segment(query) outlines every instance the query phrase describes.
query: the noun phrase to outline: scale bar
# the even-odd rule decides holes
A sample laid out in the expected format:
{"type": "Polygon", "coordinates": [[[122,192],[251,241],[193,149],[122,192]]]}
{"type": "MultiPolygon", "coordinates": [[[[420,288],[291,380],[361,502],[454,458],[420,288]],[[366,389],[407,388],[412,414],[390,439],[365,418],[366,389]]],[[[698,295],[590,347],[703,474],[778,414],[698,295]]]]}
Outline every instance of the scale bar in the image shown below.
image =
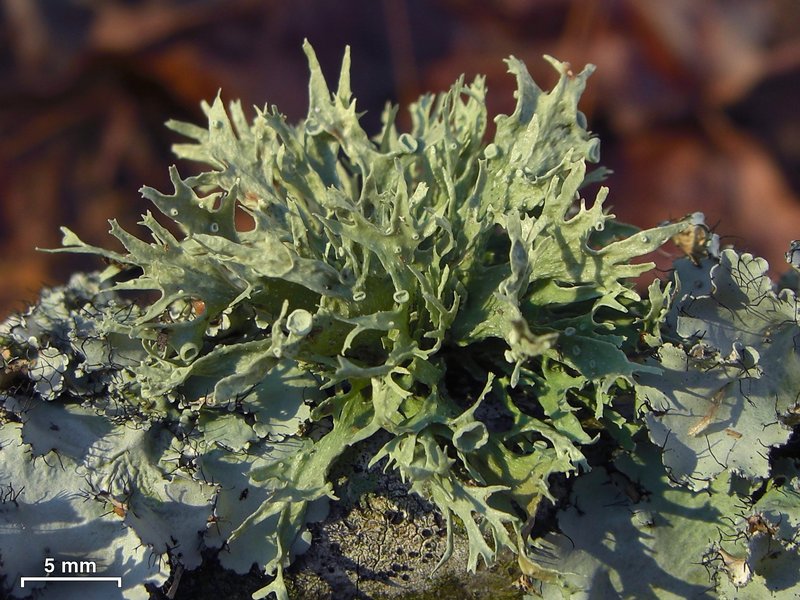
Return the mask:
{"type": "Polygon", "coordinates": [[[58,577],[60,576],[48,577],[22,577],[20,581],[20,586],[24,588],[26,582],[30,581],[31,582],[38,581],[42,582],[55,581],[80,582],[96,582],[107,581],[116,582],[118,589],[122,587],[122,577],[104,577],[98,576],[94,577],[90,576],[82,577],[58,577]]]}

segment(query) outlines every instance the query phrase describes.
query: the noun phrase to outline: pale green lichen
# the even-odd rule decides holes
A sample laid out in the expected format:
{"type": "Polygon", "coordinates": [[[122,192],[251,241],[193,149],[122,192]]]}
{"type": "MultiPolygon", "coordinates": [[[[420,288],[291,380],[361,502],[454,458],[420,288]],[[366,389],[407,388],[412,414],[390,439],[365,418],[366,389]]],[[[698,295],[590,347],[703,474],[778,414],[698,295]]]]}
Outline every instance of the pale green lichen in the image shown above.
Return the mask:
{"type": "MultiPolygon", "coordinates": [[[[543,92],[514,57],[506,61],[518,85],[516,111],[496,118],[496,134],[486,141],[485,80],[457,81],[447,93],[425,96],[410,107],[411,131],[399,133],[390,108],[375,139],[362,130],[351,94],[347,53],[335,93],[330,92],[311,47],[306,46],[311,70],[309,115],[293,126],[273,107],[248,121],[239,103],[204,105],[209,126],[168,123],[190,141],[175,147],[178,157],[200,162],[210,170],[185,179],[171,168],[172,194],[143,187],[143,193],[181,233],[177,238],[149,212],[142,221],[154,240],[146,243],[112,222],[111,232],[125,247],[122,253],[91,246],[64,229],[64,250],[100,255],[111,262],[101,279],[72,284],[3,326],[8,371],[19,375],[16,386],[6,386],[3,462],[27,443],[44,473],[66,468],[80,473],[58,498],[59,511],[77,511],[78,498],[96,500],[108,514],[80,516],[79,525],[97,528],[109,553],[120,538],[122,561],[140,560],[129,541],[135,537],[160,566],[126,577],[125,598],[142,598],[141,582],[164,582],[166,566],[192,569],[205,549],[218,549],[221,564],[244,573],[256,562],[275,579],[253,597],[287,598],[284,569],[308,544],[307,523],[324,518],[334,490],[328,474],[350,447],[379,433],[386,439],[373,458],[398,471],[412,491],[437,505],[448,528],[442,562],[450,556],[456,522],[468,537],[467,569],[493,563],[502,549],[516,554],[524,574],[550,585],[584,586],[531,554],[526,536],[543,499],[553,499],[552,476],[577,474],[590,467],[583,450],[605,429],[629,452],[637,474],[645,453],[629,403],[635,390],[653,439],[659,441],[659,427],[680,430],[671,402],[683,402],[676,361],[686,355],[680,336],[697,335],[713,345],[714,369],[697,374],[692,394],[736,387],[743,401],[774,397],[772,430],[753,431],[765,414],[744,408],[731,424],[769,447],[786,442],[792,401],[780,394],[794,383],[793,364],[768,369],[763,359],[787,352],[794,362],[792,297],[765,289],[762,264],[737,256],[752,278],[733,270],[734,255],[725,253],[710,277],[711,301],[682,295],[670,312],[671,288],[654,283],[642,300],[631,281],[653,266],[637,260],[697,223],[692,217],[642,232],[617,222],[604,210],[605,188],[588,204],[580,195],[604,170],[586,171],[600,151],[576,105],[591,69],[574,75],[568,65],[549,59],[560,75],[554,90],[543,92]],[[721,323],[732,313],[760,339],[737,338],[721,323]],[[122,301],[116,293],[156,291],[158,299],[140,306],[122,301]],[[244,210],[253,226],[242,228],[235,215],[244,210]],[[691,319],[716,325],[703,334],[691,319]],[[766,332],[780,342],[764,347],[766,332]]],[[[3,519],[46,532],[64,529],[57,511],[28,520],[42,483],[28,472],[7,471],[1,484],[22,492],[2,505],[3,519]]],[[[731,452],[730,469],[756,479],[769,476],[767,458],[749,460],[731,452]]],[[[41,570],[41,558],[34,553],[13,562],[4,586],[16,594],[19,573],[41,570]]],[[[660,468],[653,476],[654,514],[674,502],[660,468]]],[[[734,497],[719,491],[723,503],[696,513],[710,528],[734,497]]],[[[723,489],[721,470],[702,463],[703,486],[723,489]]],[[[687,457],[674,464],[664,457],[672,473],[693,481],[697,474],[687,457]]],[[[575,497],[603,482],[604,472],[597,470],[576,483],[575,497]]],[[[576,574],[590,578],[599,566],[577,552],[576,574]]],[[[20,531],[0,538],[3,561],[20,538],[20,531]]],[[[686,432],[693,439],[719,433],[716,425],[686,432]]],[[[658,566],[671,582],[687,559],[673,567],[658,566]]],[[[605,547],[582,546],[608,564],[605,547]]],[[[706,540],[690,557],[716,553],[706,540]]],[[[53,537],[47,552],[70,552],[53,537]]],[[[678,489],[674,499],[698,499],[694,492],[678,489]]],[[[703,406],[687,409],[696,418],[703,406]]]]}
{"type": "Polygon", "coordinates": [[[672,341],[657,346],[657,354],[646,362],[660,371],[635,374],[635,392],[651,443],[637,436],[628,453],[576,481],[567,507],[557,515],[558,532],[532,541],[531,554],[536,564],[560,572],[556,578],[539,578],[537,590],[544,598],[624,597],[683,598],[790,598],[800,594],[798,501],[797,454],[788,443],[798,421],[798,307],[793,290],[776,291],[766,275],[766,261],[728,249],[700,261],[678,260],[673,308],[664,314],[662,335],[672,341]]]}
{"type": "Polygon", "coordinates": [[[787,443],[791,434],[790,417],[797,410],[800,385],[800,358],[797,351],[800,329],[798,318],[800,311],[794,292],[786,289],[776,294],[766,273],[766,261],[727,249],[711,269],[685,266],[679,288],[689,288],[675,303],[675,334],[689,341],[686,349],[667,343],[659,349],[658,362],[664,369],[657,375],[641,374],[637,390],[640,400],[653,409],[646,415],[651,441],[664,448],[664,462],[674,478],[694,489],[701,489],[726,469],[753,479],[766,479],[769,475],[768,449],[787,443]]]}

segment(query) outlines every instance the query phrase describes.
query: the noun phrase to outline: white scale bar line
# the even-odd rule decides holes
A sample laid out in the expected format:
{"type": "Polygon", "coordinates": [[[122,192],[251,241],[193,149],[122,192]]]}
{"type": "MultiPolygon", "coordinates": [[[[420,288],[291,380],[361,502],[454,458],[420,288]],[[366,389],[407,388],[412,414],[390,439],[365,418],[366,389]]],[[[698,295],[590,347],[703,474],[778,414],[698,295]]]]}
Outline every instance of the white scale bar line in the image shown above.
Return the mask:
{"type": "Polygon", "coordinates": [[[101,576],[93,577],[90,576],[86,577],[55,577],[22,577],[20,581],[20,586],[24,589],[26,581],[40,581],[44,582],[51,581],[73,581],[77,582],[104,581],[108,581],[117,582],[117,587],[122,588],[122,577],[99,577],[101,576]]]}

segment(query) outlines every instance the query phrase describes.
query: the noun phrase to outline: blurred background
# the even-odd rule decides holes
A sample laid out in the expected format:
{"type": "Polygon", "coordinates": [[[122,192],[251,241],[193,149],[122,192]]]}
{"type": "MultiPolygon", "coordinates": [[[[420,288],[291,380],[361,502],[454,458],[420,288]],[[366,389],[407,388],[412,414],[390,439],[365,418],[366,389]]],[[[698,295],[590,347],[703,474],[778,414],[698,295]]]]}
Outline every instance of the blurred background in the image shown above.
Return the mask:
{"type": "MultiPolygon", "coordinates": [[[[116,218],[131,231],[148,205],[137,191],[143,184],[170,191],[166,167],[174,162],[169,146],[179,139],[162,125],[169,117],[204,123],[199,101],[213,98],[221,87],[225,99],[241,98],[244,106],[275,104],[294,121],[306,113],[307,66],[300,46],[305,37],[314,45],[329,81],[335,81],[345,44],[352,46],[353,88],[368,132],[375,133],[385,101],[408,103],[421,92],[445,90],[459,74],[487,74],[491,113],[512,111],[514,82],[501,59],[513,54],[525,61],[538,84],[548,88],[556,78],[543,53],[568,61],[579,71],[587,62],[598,65],[582,103],[590,128],[602,138],[602,163],[612,169],[608,204],[619,218],[645,227],[701,209],[725,242],[767,257],[776,275],[785,269],[784,253],[792,239],[800,238],[800,8],[799,0],[366,0],[0,0],[0,318],[36,299],[40,286],[64,282],[72,270],[97,268],[100,264],[90,257],[44,254],[33,249],[60,245],[59,225],[67,225],[89,243],[110,246],[107,219],[116,218]]],[[[187,176],[195,167],[182,163],[181,172],[187,176]]]]}

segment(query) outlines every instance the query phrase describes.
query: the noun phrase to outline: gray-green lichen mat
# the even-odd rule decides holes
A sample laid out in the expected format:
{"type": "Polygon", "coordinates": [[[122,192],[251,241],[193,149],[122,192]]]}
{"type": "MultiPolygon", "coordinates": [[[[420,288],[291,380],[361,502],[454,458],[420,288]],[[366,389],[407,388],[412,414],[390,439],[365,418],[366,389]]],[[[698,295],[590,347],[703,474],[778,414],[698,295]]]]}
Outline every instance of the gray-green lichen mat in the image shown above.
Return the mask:
{"type": "MultiPolygon", "coordinates": [[[[738,589],[762,598],[798,593],[798,415],[800,331],[795,293],[773,289],[763,260],[718,247],[698,215],[643,231],[618,222],[604,209],[605,187],[587,202],[584,191],[603,178],[597,141],[576,106],[591,68],[575,75],[566,64],[549,59],[560,78],[548,93],[536,86],[520,60],[506,61],[517,83],[515,112],[497,117],[490,139],[483,78],[456,82],[447,93],[424,96],[409,107],[411,130],[398,132],[395,107],[384,111],[382,131],[371,139],[359,124],[346,53],[337,89],[331,93],[311,47],[306,45],[311,70],[309,115],[293,126],[272,106],[248,120],[239,103],[204,105],[209,125],[167,124],[189,140],[174,147],[178,157],[204,164],[206,172],[185,179],[171,167],[172,193],[142,188],[161,215],[145,214],[146,241],[111,223],[121,251],[92,247],[64,229],[63,251],[97,254],[109,264],[100,275],[75,275],[66,286],[45,291],[39,303],[0,326],[4,365],[0,403],[0,553],[4,592],[23,598],[20,577],[40,575],[46,558],[96,562],[98,572],[123,577],[122,598],[146,598],[175,571],[196,569],[207,552],[216,552],[223,566],[245,574],[255,563],[274,579],[253,597],[287,599],[286,569],[311,541],[306,524],[323,518],[335,496],[329,474],[349,447],[381,435],[371,463],[382,463],[440,511],[448,532],[441,565],[451,554],[455,529],[468,539],[468,571],[494,562],[502,550],[516,555],[528,594],[550,597],[737,597],[738,589]],[[673,282],[654,281],[643,298],[632,282],[654,265],[641,259],[667,242],[700,231],[689,258],[678,261],[673,282]]],[[[60,598],[64,588],[39,584],[41,598],[60,598]]],[[[87,588],[84,598],[108,598],[108,589],[87,588]]]]}

